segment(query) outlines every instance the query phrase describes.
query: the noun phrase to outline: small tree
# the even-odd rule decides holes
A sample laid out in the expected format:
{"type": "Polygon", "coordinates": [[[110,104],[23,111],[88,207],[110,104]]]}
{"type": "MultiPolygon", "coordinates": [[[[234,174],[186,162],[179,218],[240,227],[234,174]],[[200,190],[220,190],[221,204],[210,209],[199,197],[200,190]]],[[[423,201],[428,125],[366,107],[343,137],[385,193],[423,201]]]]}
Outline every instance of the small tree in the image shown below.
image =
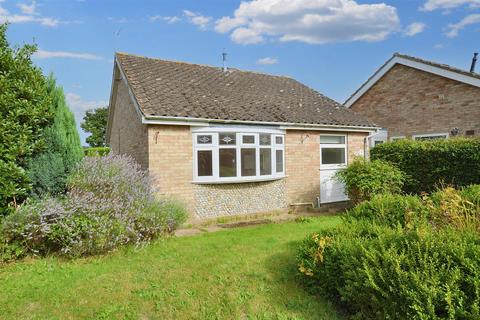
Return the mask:
{"type": "Polygon", "coordinates": [[[50,111],[54,116],[53,124],[45,129],[44,133],[45,147],[43,151],[37,155],[29,162],[28,173],[32,186],[32,193],[36,196],[41,196],[45,194],[57,194],[65,191],[67,175],[71,172],[76,164],[83,157],[83,152],[73,113],[68,108],[62,88],[57,86],[54,78],[51,75],[48,80],[48,91],[52,99],[50,111]]]}
{"type": "Polygon", "coordinates": [[[83,118],[84,122],[81,124],[81,128],[87,132],[92,134],[86,138],[86,142],[92,147],[106,147],[106,131],[108,116],[108,107],[101,107],[93,110],[88,110],[83,118]]]}
{"type": "Polygon", "coordinates": [[[40,69],[33,65],[31,58],[37,47],[33,45],[26,45],[16,48],[11,48],[6,38],[7,25],[3,23],[0,27],[0,117],[1,121],[0,134],[0,216],[9,212],[12,206],[25,198],[30,188],[25,170],[30,157],[43,149],[44,143],[42,137],[43,129],[51,123],[53,116],[49,111],[51,99],[48,93],[45,79],[40,69]]]}

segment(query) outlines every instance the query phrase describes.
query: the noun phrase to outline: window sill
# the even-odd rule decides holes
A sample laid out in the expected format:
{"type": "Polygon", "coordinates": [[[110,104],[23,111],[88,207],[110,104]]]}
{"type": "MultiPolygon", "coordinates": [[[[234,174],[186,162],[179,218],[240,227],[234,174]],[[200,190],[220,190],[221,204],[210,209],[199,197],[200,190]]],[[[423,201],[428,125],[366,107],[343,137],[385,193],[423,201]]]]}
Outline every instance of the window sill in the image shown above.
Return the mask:
{"type": "Polygon", "coordinates": [[[283,179],[287,177],[287,175],[281,175],[283,176],[264,177],[242,178],[241,179],[237,178],[230,179],[228,178],[220,180],[212,180],[210,181],[200,180],[201,181],[195,180],[190,183],[195,184],[229,184],[242,183],[263,182],[278,180],[279,180],[283,179]]]}

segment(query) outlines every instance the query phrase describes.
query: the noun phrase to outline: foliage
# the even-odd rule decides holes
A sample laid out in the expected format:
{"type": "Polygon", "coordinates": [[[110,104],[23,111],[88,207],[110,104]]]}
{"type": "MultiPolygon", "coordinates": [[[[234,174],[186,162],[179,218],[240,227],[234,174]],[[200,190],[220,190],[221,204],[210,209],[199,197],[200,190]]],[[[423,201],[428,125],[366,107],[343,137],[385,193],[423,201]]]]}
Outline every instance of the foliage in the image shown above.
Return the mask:
{"type": "Polygon", "coordinates": [[[170,233],[187,218],[183,207],[171,201],[157,199],[149,177],[135,162],[131,157],[114,155],[105,157],[97,158],[86,157],[77,167],[68,179],[68,192],[65,198],[46,198],[28,201],[15,212],[6,217],[2,223],[0,233],[7,244],[23,248],[23,254],[45,255],[55,253],[70,256],[90,255],[109,251],[121,245],[128,244],[139,245],[163,234],[170,233]]]}
{"type": "Polygon", "coordinates": [[[298,265],[302,282],[313,293],[320,294],[340,305],[350,314],[363,319],[474,319],[480,318],[480,223],[478,206],[470,199],[480,199],[480,186],[472,186],[459,191],[449,187],[422,199],[412,195],[379,195],[347,212],[344,226],[314,234],[303,241],[298,252],[298,265]]]}
{"type": "Polygon", "coordinates": [[[87,148],[84,148],[84,154],[85,156],[94,157],[99,157],[108,155],[110,152],[110,148],[108,147],[91,147],[87,148]]]}
{"type": "Polygon", "coordinates": [[[432,192],[441,184],[451,185],[455,187],[460,187],[472,184],[480,183],[480,139],[454,138],[455,139],[427,141],[400,140],[390,143],[385,143],[377,146],[371,150],[371,158],[387,161],[393,164],[403,171],[408,177],[405,183],[403,190],[408,193],[432,192]]]}
{"type": "Polygon", "coordinates": [[[25,170],[29,158],[44,147],[44,143],[41,138],[43,129],[51,123],[53,115],[49,112],[50,102],[45,79],[40,69],[33,65],[31,58],[37,47],[31,45],[25,45],[21,47],[10,48],[6,35],[7,25],[0,25],[0,116],[1,120],[0,135],[0,216],[8,213],[16,203],[20,203],[27,195],[30,188],[25,170]]]}
{"type": "Polygon", "coordinates": [[[366,161],[361,158],[356,158],[346,169],[339,171],[336,175],[338,179],[344,183],[349,197],[355,204],[365,200],[369,200],[373,195],[378,194],[391,193],[393,194],[401,192],[402,187],[405,179],[404,175],[400,170],[386,162],[378,160],[370,161],[366,161]]]}
{"type": "Polygon", "coordinates": [[[303,242],[299,253],[300,269],[303,273],[305,282],[313,292],[320,293],[339,303],[350,313],[366,319],[478,319],[480,315],[480,290],[480,248],[478,235],[468,232],[462,233],[449,229],[438,231],[427,229],[405,231],[367,224],[357,223],[332,231],[313,235],[303,242]]]}
{"type": "Polygon", "coordinates": [[[379,224],[394,228],[399,226],[403,228],[410,228],[422,222],[426,222],[429,216],[428,208],[419,196],[392,194],[381,194],[375,196],[369,201],[363,202],[348,211],[345,217],[346,221],[350,222],[358,220],[366,221],[370,223],[379,224]]]}
{"type": "Polygon", "coordinates": [[[54,115],[53,123],[44,130],[43,136],[45,143],[45,147],[42,152],[38,154],[28,162],[28,175],[32,185],[32,193],[37,197],[47,194],[57,194],[65,192],[67,175],[73,170],[77,162],[81,160],[83,153],[73,114],[69,109],[66,103],[62,88],[56,86],[55,80],[51,75],[48,81],[48,91],[53,100],[49,111],[54,115]]]}
{"type": "Polygon", "coordinates": [[[100,107],[93,110],[88,110],[83,118],[84,122],[81,123],[81,128],[87,132],[92,134],[86,138],[86,142],[92,147],[106,147],[106,131],[108,116],[108,107],[100,107]]]}

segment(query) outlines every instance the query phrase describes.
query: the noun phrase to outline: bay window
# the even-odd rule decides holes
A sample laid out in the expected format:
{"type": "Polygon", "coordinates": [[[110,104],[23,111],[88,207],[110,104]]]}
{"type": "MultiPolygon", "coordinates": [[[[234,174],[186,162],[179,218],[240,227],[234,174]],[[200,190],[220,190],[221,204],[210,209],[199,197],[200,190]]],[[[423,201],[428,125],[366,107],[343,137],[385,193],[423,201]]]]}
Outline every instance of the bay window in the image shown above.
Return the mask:
{"type": "Polygon", "coordinates": [[[224,183],[250,181],[258,181],[276,179],[284,177],[284,155],[284,133],[279,130],[245,128],[237,130],[233,130],[226,128],[203,128],[194,130],[193,134],[194,148],[194,182],[205,183],[224,183]]]}

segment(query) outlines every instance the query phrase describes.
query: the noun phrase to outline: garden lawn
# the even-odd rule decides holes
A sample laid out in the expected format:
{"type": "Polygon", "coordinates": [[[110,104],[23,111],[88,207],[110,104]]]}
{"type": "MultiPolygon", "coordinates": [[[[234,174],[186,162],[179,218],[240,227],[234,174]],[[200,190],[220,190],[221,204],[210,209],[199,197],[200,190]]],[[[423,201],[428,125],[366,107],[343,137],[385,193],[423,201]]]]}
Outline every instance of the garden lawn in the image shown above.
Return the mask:
{"type": "Polygon", "coordinates": [[[339,217],[312,218],[312,222],[273,224],[201,234],[197,236],[160,240],[141,249],[125,248],[105,256],[85,258],[68,261],[56,258],[34,259],[0,267],[0,319],[68,319],[85,318],[108,319],[316,319],[337,319],[341,318],[330,304],[321,298],[310,295],[295,283],[296,265],[295,259],[297,243],[310,233],[339,224],[339,217]]]}

